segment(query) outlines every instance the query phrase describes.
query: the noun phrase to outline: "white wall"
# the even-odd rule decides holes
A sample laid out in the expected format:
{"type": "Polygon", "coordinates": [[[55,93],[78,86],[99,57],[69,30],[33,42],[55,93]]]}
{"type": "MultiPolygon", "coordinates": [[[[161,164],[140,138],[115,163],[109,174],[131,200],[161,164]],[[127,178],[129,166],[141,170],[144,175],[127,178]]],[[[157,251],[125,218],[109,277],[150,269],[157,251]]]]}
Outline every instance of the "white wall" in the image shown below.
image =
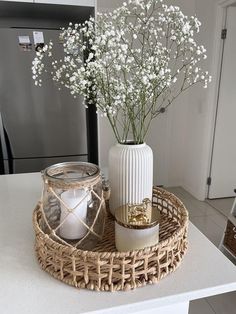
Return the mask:
{"type": "Polygon", "coordinates": [[[124,1],[125,0],[97,0],[97,5],[98,11],[110,10],[120,6],[124,1]]]}
{"type": "MultiPolygon", "coordinates": [[[[197,198],[203,200],[206,195],[206,182],[208,175],[208,170],[211,146],[211,133],[212,119],[214,119],[214,111],[212,108],[208,98],[211,84],[207,90],[198,87],[193,89],[189,94],[189,105],[187,115],[187,127],[186,131],[188,132],[185,149],[184,166],[182,186],[197,198]]],[[[199,38],[206,48],[208,57],[206,64],[206,66],[212,74],[213,72],[212,65],[213,45],[215,30],[216,8],[217,0],[195,0],[195,12],[202,23],[201,31],[199,35],[199,38]]]]}
{"type": "MultiPolygon", "coordinates": [[[[214,111],[209,102],[209,89],[206,90],[199,86],[194,86],[186,95],[182,97],[183,104],[181,110],[178,111],[176,105],[170,117],[174,122],[175,128],[172,127],[172,131],[169,138],[171,145],[169,153],[169,175],[167,185],[181,185],[188,191],[198,199],[203,200],[206,195],[206,179],[207,181],[211,144],[211,133],[212,119],[214,119],[214,111]],[[175,127],[179,125],[179,130],[175,127]],[[176,152],[177,155],[175,159],[176,152]]],[[[213,74],[212,64],[213,48],[213,44],[215,28],[216,8],[217,0],[196,0],[186,1],[183,0],[178,2],[185,13],[185,4],[191,2],[193,6],[186,8],[193,11],[189,14],[196,14],[202,23],[200,34],[198,36],[198,40],[206,47],[208,58],[205,64],[206,68],[213,74]]]]}
{"type": "MultiPolygon", "coordinates": [[[[193,195],[199,199],[205,199],[207,173],[208,169],[210,144],[211,141],[209,129],[209,124],[212,118],[213,120],[212,111],[208,103],[208,90],[196,86],[191,90],[180,97],[167,112],[160,116],[153,122],[146,142],[152,147],[154,154],[154,184],[162,184],[166,186],[182,186],[193,195]]],[[[207,48],[208,56],[206,66],[211,73],[211,66],[216,8],[217,0],[178,0],[167,2],[177,4],[185,14],[192,15],[196,14],[202,23],[201,31],[198,37],[199,41],[207,48]]],[[[116,143],[108,123],[104,118],[99,118],[100,140],[100,165],[102,168],[107,167],[108,155],[108,151],[111,145],[116,143]]],[[[124,2],[114,0],[112,1],[98,0],[98,11],[104,10],[104,8],[113,8],[124,2]]]]}

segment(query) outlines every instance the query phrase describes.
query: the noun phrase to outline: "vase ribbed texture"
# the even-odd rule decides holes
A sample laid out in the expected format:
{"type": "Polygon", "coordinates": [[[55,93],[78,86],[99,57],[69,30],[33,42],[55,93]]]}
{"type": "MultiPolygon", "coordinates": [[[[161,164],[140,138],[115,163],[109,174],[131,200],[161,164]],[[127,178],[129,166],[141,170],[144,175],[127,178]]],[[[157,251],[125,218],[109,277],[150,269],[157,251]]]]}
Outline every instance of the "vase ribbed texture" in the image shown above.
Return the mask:
{"type": "Polygon", "coordinates": [[[114,216],[115,209],[127,203],[134,204],[141,203],[144,198],[152,199],[153,175],[153,156],[152,149],[144,143],[144,144],[135,145],[121,144],[117,144],[110,149],[109,154],[109,178],[111,190],[110,207],[110,211],[114,216]]]}

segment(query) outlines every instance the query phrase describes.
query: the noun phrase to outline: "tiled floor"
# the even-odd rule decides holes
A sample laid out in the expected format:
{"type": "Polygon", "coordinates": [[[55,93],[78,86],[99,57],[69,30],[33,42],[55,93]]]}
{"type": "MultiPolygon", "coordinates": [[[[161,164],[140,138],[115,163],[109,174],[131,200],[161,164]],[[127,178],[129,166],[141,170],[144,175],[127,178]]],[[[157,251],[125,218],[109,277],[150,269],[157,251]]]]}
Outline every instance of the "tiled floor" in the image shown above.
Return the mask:
{"type": "MultiPolygon", "coordinates": [[[[220,243],[223,234],[227,219],[226,217],[214,208],[205,202],[198,201],[187,192],[181,188],[178,187],[174,188],[168,188],[169,191],[172,192],[181,199],[188,209],[192,223],[196,225],[199,230],[207,237],[218,247],[220,243]]],[[[236,313],[236,291],[234,292],[220,295],[190,302],[189,314],[232,314],[236,313]]]]}
{"type": "Polygon", "coordinates": [[[207,203],[214,208],[223,214],[223,215],[228,216],[232,207],[234,201],[234,197],[230,198],[224,198],[220,199],[206,200],[207,203]]]}

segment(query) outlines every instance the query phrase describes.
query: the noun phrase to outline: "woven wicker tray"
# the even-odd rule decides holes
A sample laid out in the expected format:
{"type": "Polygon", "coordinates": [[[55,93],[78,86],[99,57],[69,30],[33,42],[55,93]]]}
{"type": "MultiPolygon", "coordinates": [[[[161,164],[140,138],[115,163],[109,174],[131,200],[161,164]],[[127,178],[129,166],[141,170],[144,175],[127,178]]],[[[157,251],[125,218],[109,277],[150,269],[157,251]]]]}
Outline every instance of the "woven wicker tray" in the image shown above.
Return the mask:
{"type": "Polygon", "coordinates": [[[60,244],[51,239],[41,228],[41,213],[39,203],[34,211],[33,218],[33,223],[36,236],[35,248],[38,261],[42,268],[56,278],[70,285],[80,288],[85,288],[98,291],[108,291],[129,290],[149,284],[156,283],[170,273],[172,273],[180,264],[187,248],[188,213],[182,202],[174,195],[160,188],[154,188],[153,193],[153,204],[158,206],[161,213],[160,234],[160,241],[158,245],[140,250],[129,252],[117,252],[115,247],[114,230],[114,221],[111,215],[107,216],[106,228],[103,240],[93,251],[85,251],[60,244]]]}

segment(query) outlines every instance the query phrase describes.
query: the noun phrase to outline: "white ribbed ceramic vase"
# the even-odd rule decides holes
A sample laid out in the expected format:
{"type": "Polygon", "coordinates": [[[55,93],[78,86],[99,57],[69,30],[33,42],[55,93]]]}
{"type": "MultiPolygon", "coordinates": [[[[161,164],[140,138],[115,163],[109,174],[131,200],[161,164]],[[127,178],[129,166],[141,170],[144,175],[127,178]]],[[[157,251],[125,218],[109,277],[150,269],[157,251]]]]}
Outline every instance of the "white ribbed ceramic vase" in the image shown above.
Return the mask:
{"type": "Polygon", "coordinates": [[[152,199],[153,175],[153,155],[152,150],[146,143],[137,145],[127,144],[117,144],[110,149],[109,154],[109,179],[111,190],[111,197],[109,203],[111,212],[114,216],[115,209],[127,203],[134,204],[141,203],[144,198],[152,199]]]}

